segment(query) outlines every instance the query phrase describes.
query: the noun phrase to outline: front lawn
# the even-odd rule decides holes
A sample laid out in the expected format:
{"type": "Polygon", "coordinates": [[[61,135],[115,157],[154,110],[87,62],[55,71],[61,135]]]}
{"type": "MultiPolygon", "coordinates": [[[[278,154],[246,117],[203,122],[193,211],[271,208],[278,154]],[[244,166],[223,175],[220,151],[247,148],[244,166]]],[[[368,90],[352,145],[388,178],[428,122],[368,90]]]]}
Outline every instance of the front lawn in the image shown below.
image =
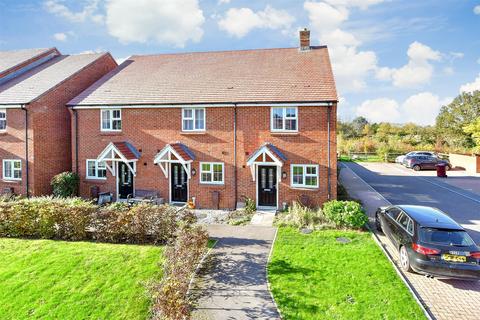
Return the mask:
{"type": "Polygon", "coordinates": [[[274,297],[285,319],[425,319],[423,313],[389,262],[375,243],[369,233],[356,231],[328,230],[316,231],[311,234],[301,234],[296,229],[286,228],[279,228],[271,261],[268,267],[268,275],[274,297]],[[337,241],[338,237],[344,237],[352,241],[344,244],[337,241]]]}
{"type": "Polygon", "coordinates": [[[69,242],[46,240],[28,240],[0,238],[0,314],[2,319],[145,319],[149,316],[150,299],[147,293],[146,282],[161,277],[162,247],[81,242],[69,242]]]}

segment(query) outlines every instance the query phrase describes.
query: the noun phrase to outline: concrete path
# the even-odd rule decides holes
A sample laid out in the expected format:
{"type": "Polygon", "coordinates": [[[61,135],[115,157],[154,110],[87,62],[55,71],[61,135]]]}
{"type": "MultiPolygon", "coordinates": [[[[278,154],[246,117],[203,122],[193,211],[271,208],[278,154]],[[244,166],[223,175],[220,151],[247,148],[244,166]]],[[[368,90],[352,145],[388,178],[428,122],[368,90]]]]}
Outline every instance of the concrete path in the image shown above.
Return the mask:
{"type": "Polygon", "coordinates": [[[257,210],[251,220],[250,224],[252,225],[263,226],[267,226],[271,227],[273,224],[275,218],[276,212],[275,210],[257,210]]]}
{"type": "Polygon", "coordinates": [[[216,245],[205,262],[195,282],[192,292],[198,298],[198,305],[193,315],[193,319],[223,320],[262,319],[280,319],[276,306],[268,289],[266,274],[266,267],[271,248],[276,232],[276,228],[260,226],[243,226],[211,225],[207,227],[210,236],[218,241],[216,245]]]}
{"type": "MultiPolygon", "coordinates": [[[[419,296],[422,303],[435,319],[441,320],[460,319],[478,319],[478,309],[480,305],[480,282],[474,281],[448,280],[441,280],[430,278],[414,273],[403,273],[419,296]]],[[[383,172],[379,173],[375,183],[368,183],[357,173],[357,167],[343,165],[339,177],[342,184],[351,196],[362,201],[372,223],[377,207],[389,205],[394,201],[408,203],[413,200],[409,198],[402,201],[395,201],[403,196],[408,197],[419,197],[420,204],[431,205],[431,201],[440,202],[446,197],[445,193],[439,193],[435,196],[434,192],[427,197],[420,197],[421,187],[420,182],[409,181],[413,186],[403,185],[398,178],[392,181],[391,173],[383,172]],[[394,193],[388,188],[396,188],[394,193]],[[420,198],[426,202],[421,203],[420,198]],[[409,190],[411,186],[414,190],[409,190]]],[[[393,258],[394,262],[398,265],[398,252],[388,239],[381,233],[377,233],[382,245],[393,258]]],[[[366,164],[364,168],[372,168],[371,164],[366,164]]]]}

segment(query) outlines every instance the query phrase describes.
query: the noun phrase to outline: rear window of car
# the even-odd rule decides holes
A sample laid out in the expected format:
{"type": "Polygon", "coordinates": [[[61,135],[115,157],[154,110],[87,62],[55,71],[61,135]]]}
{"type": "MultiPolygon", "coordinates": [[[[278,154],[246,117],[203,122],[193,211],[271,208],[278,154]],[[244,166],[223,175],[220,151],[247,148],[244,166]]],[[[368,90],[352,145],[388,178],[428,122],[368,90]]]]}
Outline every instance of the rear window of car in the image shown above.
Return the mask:
{"type": "Polygon", "coordinates": [[[464,231],[429,228],[421,228],[419,233],[419,237],[420,241],[427,243],[444,245],[463,246],[470,246],[474,244],[473,240],[471,238],[468,233],[464,231]]]}

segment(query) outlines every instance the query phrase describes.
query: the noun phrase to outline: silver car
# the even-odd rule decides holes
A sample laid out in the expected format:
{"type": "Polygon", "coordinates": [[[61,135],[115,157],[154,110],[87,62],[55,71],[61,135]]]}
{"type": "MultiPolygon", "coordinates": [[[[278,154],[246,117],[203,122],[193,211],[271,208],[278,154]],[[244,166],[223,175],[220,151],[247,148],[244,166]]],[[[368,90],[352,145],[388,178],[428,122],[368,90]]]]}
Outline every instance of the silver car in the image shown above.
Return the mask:
{"type": "Polygon", "coordinates": [[[438,158],[438,156],[435,152],[427,151],[412,151],[404,155],[403,155],[396,157],[395,162],[398,163],[403,164],[406,157],[416,155],[422,155],[436,157],[438,158]]]}

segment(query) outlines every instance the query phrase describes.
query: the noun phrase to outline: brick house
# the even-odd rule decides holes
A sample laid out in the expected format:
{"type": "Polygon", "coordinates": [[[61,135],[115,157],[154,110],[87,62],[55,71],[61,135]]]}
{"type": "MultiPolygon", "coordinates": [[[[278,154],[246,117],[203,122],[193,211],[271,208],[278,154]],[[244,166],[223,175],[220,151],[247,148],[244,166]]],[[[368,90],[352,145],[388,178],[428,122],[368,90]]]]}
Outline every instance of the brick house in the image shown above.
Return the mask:
{"type": "Polygon", "coordinates": [[[72,113],[73,168],[81,177],[80,193],[86,198],[97,192],[112,192],[117,200],[125,199],[139,190],[154,190],[167,202],[184,202],[191,199],[200,208],[222,208],[233,209],[247,197],[253,199],[259,207],[280,208],[298,199],[318,206],[328,199],[336,197],[336,117],[337,95],[327,48],[323,46],[310,46],[309,31],[301,31],[301,47],[295,48],[188,53],[133,56],[68,103],[72,113]]]}
{"type": "Polygon", "coordinates": [[[56,173],[71,170],[71,128],[70,113],[65,106],[67,102],[84,90],[105,74],[118,66],[109,53],[95,54],[63,55],[55,48],[48,49],[32,49],[0,52],[0,193],[39,195],[51,193],[50,180],[56,173]]]}

